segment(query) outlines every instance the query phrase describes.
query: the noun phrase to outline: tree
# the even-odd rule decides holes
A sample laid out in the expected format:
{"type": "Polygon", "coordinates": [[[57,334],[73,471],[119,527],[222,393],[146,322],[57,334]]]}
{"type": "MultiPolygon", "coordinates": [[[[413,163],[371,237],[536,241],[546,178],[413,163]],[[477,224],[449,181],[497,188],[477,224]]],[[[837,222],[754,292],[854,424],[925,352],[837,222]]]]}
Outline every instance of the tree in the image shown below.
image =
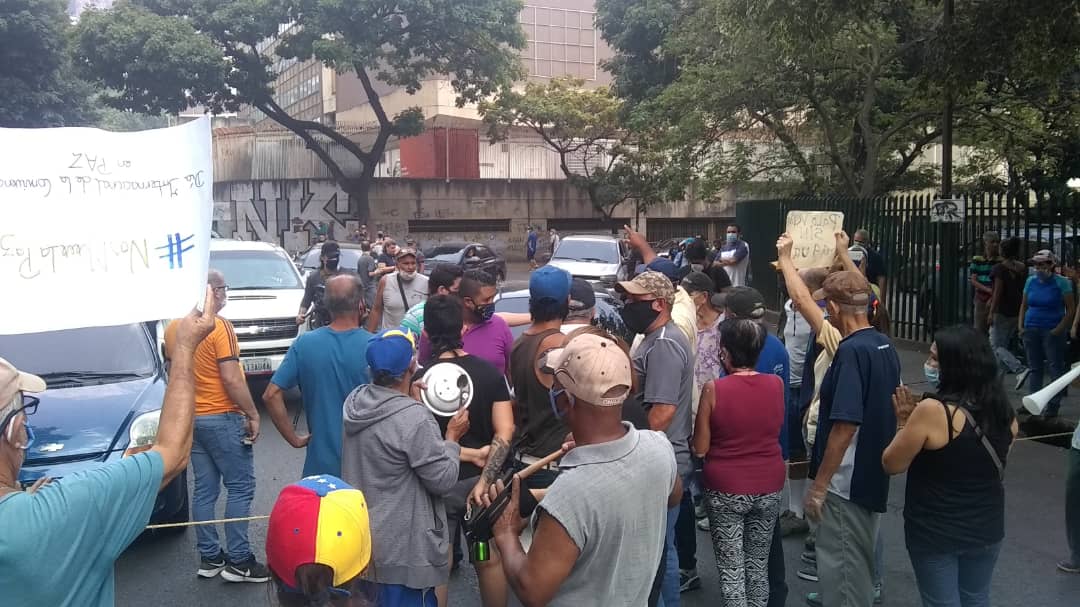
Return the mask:
{"type": "Polygon", "coordinates": [[[412,95],[427,77],[449,74],[460,106],[488,96],[522,75],[516,50],[526,43],[517,18],[522,6],[519,0],[401,0],[394,2],[363,0],[132,0],[107,10],[84,13],[77,28],[78,61],[101,83],[117,92],[109,101],[117,107],[146,113],[175,112],[199,104],[216,113],[250,104],[299,137],[328,168],[337,183],[358,203],[360,221],[368,220],[368,189],[390,138],[419,134],[423,127],[423,113],[416,107],[392,117],[386,113],[379,90],[402,88],[412,95]],[[272,64],[279,59],[307,60],[313,58],[340,73],[353,72],[359,80],[378,125],[370,141],[358,142],[321,121],[295,118],[274,99],[272,64]],[[358,175],[349,175],[330,152],[335,145],[356,159],[362,168],[358,175]],[[265,43],[274,37],[280,40],[271,53],[265,43]]]}
{"type": "Polygon", "coordinates": [[[482,101],[479,106],[492,142],[506,139],[511,129],[516,127],[528,129],[535,133],[558,155],[561,169],[568,182],[586,191],[593,207],[609,221],[617,206],[634,198],[640,211],[647,205],[666,199],[674,186],[669,183],[670,176],[660,169],[639,138],[625,128],[621,122],[622,102],[614,97],[610,90],[603,88],[586,89],[583,80],[574,78],[555,78],[545,84],[527,83],[524,92],[504,89],[493,101],[482,101]]]}
{"type": "Polygon", "coordinates": [[[94,120],[94,107],[88,102],[91,92],[89,85],[73,75],[69,55],[68,37],[70,25],[64,0],[0,0],[0,56],[3,60],[0,70],[0,127],[47,127],[88,124],[94,120]]]}
{"type": "Polygon", "coordinates": [[[719,0],[693,0],[684,3],[606,0],[598,5],[604,36],[616,49],[616,83],[645,86],[656,94],[637,103],[638,117],[663,126],[666,144],[705,182],[706,190],[755,177],[798,183],[797,189],[807,193],[838,191],[855,196],[871,196],[897,189],[929,186],[935,182],[935,169],[915,163],[939,139],[942,108],[948,93],[956,99],[958,134],[982,118],[973,109],[995,104],[992,76],[997,69],[1013,73],[1040,70],[1051,73],[1075,62],[1076,2],[957,2],[957,19],[951,30],[944,29],[940,1],[840,0],[830,2],[719,0]],[[1054,51],[1065,54],[1065,59],[1039,63],[1037,57],[1054,51]],[[670,66],[659,81],[646,68],[651,66],[670,66]],[[987,4],[1008,5],[1008,10],[982,11],[987,4]]]}

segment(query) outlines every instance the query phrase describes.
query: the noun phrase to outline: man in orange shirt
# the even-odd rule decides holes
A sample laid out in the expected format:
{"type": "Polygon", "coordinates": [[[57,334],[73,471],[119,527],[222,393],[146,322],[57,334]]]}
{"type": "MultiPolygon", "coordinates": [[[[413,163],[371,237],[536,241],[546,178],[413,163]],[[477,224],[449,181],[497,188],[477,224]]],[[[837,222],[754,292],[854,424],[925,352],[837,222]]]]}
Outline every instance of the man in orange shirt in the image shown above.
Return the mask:
{"type": "MultiPolygon", "coordinates": [[[[259,417],[239,361],[239,346],[231,322],[218,315],[212,332],[199,345],[194,356],[195,402],[194,434],[190,462],[195,476],[192,516],[196,522],[215,519],[215,506],[222,483],[228,491],[224,518],[240,518],[249,516],[255,490],[252,445],[259,436],[259,417]]],[[[196,526],[197,546],[201,559],[197,574],[205,579],[219,575],[229,582],[267,582],[270,576],[268,569],[256,560],[249,546],[246,522],[225,524],[226,550],[222,551],[216,527],[212,525],[196,526]]],[[[215,315],[226,305],[228,287],[221,272],[210,269],[207,282],[213,290],[215,315]]],[[[175,339],[176,323],[171,323],[165,332],[166,351],[175,339]]]]}

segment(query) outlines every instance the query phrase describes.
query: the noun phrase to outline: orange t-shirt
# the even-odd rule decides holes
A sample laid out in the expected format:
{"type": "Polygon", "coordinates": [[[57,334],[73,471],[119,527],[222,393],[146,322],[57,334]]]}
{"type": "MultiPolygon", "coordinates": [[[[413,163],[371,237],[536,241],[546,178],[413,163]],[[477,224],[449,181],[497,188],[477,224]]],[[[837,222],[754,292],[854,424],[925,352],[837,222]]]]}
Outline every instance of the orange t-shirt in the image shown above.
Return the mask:
{"type": "MultiPolygon", "coordinates": [[[[218,317],[213,331],[199,344],[194,356],[194,364],[196,416],[242,412],[232,401],[224,387],[219,368],[220,362],[239,361],[239,346],[232,324],[228,320],[218,317]]],[[[178,324],[172,321],[167,327],[165,333],[166,351],[170,351],[178,324]]]]}

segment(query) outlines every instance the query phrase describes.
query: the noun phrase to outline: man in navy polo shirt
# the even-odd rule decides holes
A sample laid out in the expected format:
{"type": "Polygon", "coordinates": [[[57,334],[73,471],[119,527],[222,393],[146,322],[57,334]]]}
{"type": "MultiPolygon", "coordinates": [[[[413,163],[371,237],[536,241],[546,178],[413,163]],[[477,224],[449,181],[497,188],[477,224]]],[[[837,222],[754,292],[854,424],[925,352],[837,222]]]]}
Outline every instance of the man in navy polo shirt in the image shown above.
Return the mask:
{"type": "Polygon", "coordinates": [[[886,511],[889,480],[882,467],[882,453],[896,432],[896,421],[891,399],[895,389],[900,383],[900,365],[897,354],[888,338],[871,327],[867,315],[867,305],[870,300],[870,285],[859,272],[841,271],[830,275],[814,295],[814,299],[827,301],[828,319],[844,336],[821,385],[818,430],[811,461],[810,475],[814,480],[806,498],[806,514],[819,523],[816,550],[822,604],[826,607],[864,607],[873,604],[874,544],[881,514],[886,511]]]}

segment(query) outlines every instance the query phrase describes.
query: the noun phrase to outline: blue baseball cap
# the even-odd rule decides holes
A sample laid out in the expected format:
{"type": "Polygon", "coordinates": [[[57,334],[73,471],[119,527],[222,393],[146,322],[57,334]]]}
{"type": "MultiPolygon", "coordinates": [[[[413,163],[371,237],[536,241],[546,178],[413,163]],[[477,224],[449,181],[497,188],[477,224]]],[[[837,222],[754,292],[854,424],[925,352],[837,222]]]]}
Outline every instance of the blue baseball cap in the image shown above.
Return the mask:
{"type": "Polygon", "coordinates": [[[661,257],[656,257],[653,261],[648,264],[639,264],[635,269],[635,274],[640,274],[649,271],[654,271],[663,274],[674,282],[681,280],[687,274],[692,270],[689,266],[682,268],[677,267],[671,260],[661,257]]]}
{"type": "Polygon", "coordinates": [[[403,328],[395,328],[381,331],[369,340],[366,355],[368,364],[373,373],[386,373],[396,377],[401,375],[407,371],[411,365],[415,350],[415,338],[412,332],[403,328]]]}
{"type": "Polygon", "coordinates": [[[572,277],[568,272],[550,265],[546,265],[532,272],[529,283],[530,298],[537,301],[548,299],[555,301],[567,301],[571,291],[572,277]]]}

